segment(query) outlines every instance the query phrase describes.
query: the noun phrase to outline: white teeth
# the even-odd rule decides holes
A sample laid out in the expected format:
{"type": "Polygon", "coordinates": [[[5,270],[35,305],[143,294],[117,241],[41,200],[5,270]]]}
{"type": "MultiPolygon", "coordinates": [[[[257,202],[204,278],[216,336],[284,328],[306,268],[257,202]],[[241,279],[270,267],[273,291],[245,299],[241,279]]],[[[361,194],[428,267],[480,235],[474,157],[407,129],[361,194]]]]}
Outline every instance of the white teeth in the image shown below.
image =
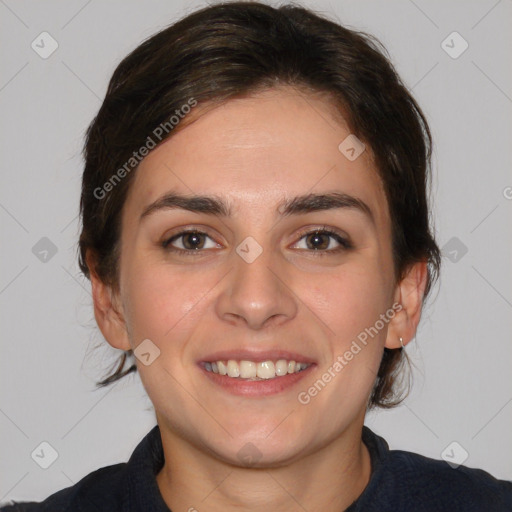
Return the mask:
{"type": "Polygon", "coordinates": [[[275,365],[275,374],[278,376],[283,376],[287,374],[288,372],[288,362],[285,360],[278,360],[275,365]]]}
{"type": "Polygon", "coordinates": [[[227,375],[227,368],[223,361],[218,361],[217,364],[218,369],[218,373],[221,375],[227,375]]]}
{"type": "Polygon", "coordinates": [[[270,379],[277,377],[299,372],[304,370],[311,365],[307,363],[301,363],[291,360],[280,359],[274,362],[270,360],[260,362],[256,362],[245,360],[238,361],[234,360],[222,361],[205,362],[204,366],[207,371],[234,378],[239,378],[255,380],[270,379]]]}
{"type": "Polygon", "coordinates": [[[240,363],[240,377],[243,378],[253,378],[257,376],[257,364],[251,361],[242,360],[240,363]]]}
{"type": "Polygon", "coordinates": [[[229,360],[227,363],[227,373],[229,377],[239,377],[240,373],[240,369],[238,364],[237,362],[233,360],[229,360]]]}
{"type": "Polygon", "coordinates": [[[274,363],[271,361],[265,361],[257,364],[257,377],[261,378],[262,379],[268,379],[272,378],[276,376],[275,367],[274,363]]]}

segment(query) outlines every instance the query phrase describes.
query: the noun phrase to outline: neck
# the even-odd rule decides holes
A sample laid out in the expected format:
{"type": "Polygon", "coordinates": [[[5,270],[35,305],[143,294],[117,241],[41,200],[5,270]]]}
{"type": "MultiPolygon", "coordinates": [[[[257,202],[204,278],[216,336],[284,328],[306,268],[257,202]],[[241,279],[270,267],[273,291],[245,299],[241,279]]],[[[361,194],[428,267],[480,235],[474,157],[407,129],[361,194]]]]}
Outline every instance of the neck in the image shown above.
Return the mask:
{"type": "Polygon", "coordinates": [[[200,511],[205,509],[214,512],[234,509],[255,512],[272,510],[276,512],[314,510],[342,512],[360,496],[370,479],[371,469],[370,454],[361,439],[362,421],[352,425],[337,438],[312,454],[303,457],[285,466],[268,468],[242,468],[221,461],[203,452],[161,427],[165,464],[157,476],[157,482],[164,501],[171,510],[200,511]]]}

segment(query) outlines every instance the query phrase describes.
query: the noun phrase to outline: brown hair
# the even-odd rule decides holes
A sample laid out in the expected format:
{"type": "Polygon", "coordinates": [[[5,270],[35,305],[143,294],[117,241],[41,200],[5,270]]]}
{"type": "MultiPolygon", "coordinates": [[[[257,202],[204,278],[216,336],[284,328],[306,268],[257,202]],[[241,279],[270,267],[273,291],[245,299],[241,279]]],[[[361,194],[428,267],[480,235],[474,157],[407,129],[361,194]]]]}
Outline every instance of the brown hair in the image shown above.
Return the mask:
{"type": "MultiPolygon", "coordinates": [[[[86,255],[94,255],[94,271],[102,281],[117,289],[121,212],[138,163],[130,160],[137,149],[145,145],[157,126],[169,125],[169,118],[193,98],[199,105],[222,102],[279,85],[305,87],[313,93],[327,93],[346,118],[352,132],[369,146],[386,193],[392,225],[392,243],[396,280],[400,281],[411,263],[427,261],[428,278],[424,301],[439,273],[440,252],[431,231],[427,192],[430,182],[431,134],[423,113],[396,73],[383,46],[372,36],[346,28],[307,9],[292,5],[276,8],[256,2],[234,2],[213,5],[197,11],[149,38],[123,59],[114,72],[101,108],[88,129],[84,150],[85,165],[80,205],[82,229],[79,241],[79,264],[84,275],[90,278],[86,255]],[[123,178],[112,183],[115,173],[123,178]]],[[[404,358],[402,349],[385,349],[368,407],[392,407],[403,400],[395,388],[404,358]]],[[[131,350],[123,353],[113,373],[96,385],[105,386],[136,370],[135,364],[124,370],[127,359],[133,355],[131,350]]],[[[170,128],[158,142],[164,141],[174,133],[170,128]]]]}

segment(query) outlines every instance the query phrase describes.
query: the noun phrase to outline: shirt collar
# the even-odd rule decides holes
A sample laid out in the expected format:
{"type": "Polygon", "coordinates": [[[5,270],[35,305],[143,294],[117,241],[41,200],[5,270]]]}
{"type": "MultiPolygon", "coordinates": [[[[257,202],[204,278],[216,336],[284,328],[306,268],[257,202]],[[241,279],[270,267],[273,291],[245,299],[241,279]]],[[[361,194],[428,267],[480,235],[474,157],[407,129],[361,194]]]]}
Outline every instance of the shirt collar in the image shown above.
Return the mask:
{"type": "Polygon", "coordinates": [[[139,512],[170,512],[161,494],[155,477],[164,465],[164,455],[159,425],[156,425],[145,437],[136,448],[132,454],[127,464],[128,474],[128,484],[125,492],[126,500],[124,510],[133,510],[139,512]]]}

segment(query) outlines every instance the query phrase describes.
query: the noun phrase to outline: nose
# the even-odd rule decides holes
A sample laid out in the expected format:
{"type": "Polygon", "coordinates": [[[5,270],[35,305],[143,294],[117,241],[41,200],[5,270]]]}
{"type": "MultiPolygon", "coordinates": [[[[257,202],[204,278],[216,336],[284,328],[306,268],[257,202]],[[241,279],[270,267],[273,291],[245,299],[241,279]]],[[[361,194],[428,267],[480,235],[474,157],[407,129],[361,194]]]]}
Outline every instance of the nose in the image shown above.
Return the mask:
{"type": "Polygon", "coordinates": [[[232,251],[233,266],[224,283],[224,288],[218,298],[216,309],[220,318],[233,324],[245,323],[247,327],[255,330],[262,329],[271,325],[279,325],[293,318],[297,313],[298,308],[296,296],[286,278],[286,274],[280,264],[284,263],[271,248],[259,246],[263,251],[254,260],[249,252],[255,250],[254,245],[241,245],[240,252],[232,251]]]}

